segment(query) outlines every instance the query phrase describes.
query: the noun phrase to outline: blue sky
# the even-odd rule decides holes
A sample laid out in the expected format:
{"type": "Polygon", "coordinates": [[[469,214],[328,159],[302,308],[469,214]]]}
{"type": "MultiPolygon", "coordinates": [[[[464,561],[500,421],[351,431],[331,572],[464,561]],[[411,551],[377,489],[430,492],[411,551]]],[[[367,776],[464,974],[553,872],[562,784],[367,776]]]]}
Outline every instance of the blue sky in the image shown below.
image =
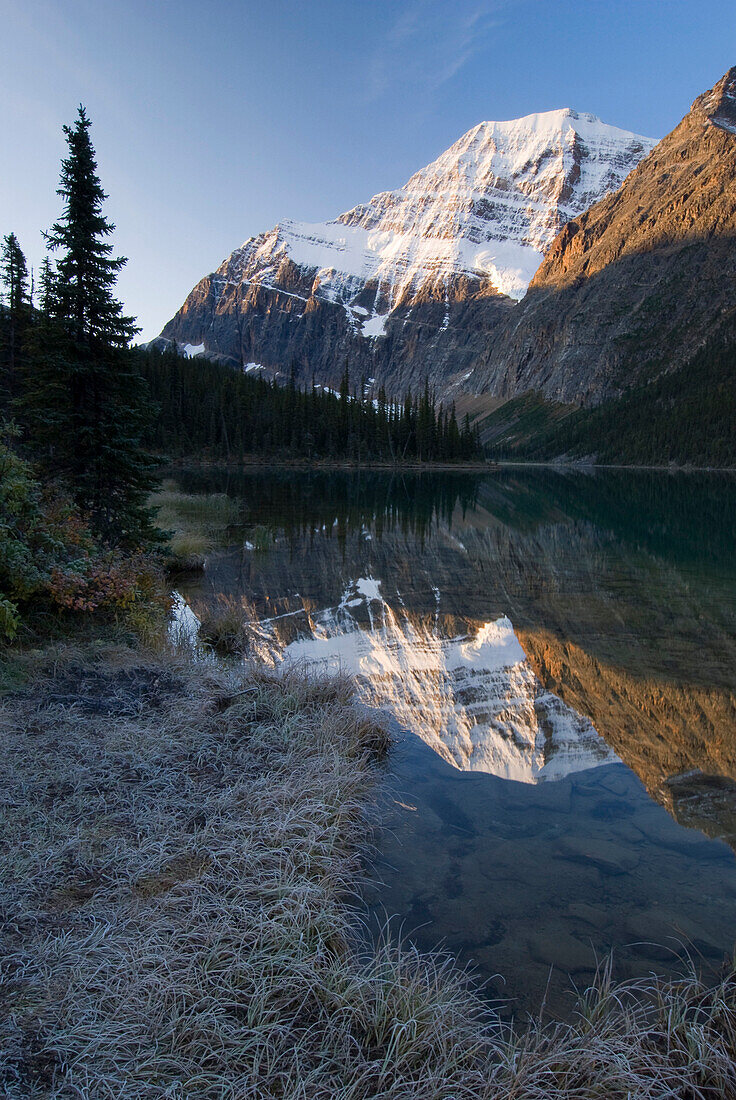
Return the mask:
{"type": "Polygon", "coordinates": [[[105,211],[117,223],[115,246],[130,259],[118,282],[119,293],[149,338],[160,330],[198,279],[215,268],[234,247],[286,216],[306,221],[327,219],[382,190],[399,185],[476,123],[567,106],[597,114],[607,122],[659,138],[677,123],[696,96],[736,63],[736,8],[730,0],[221,0],[0,0],[3,52],[0,79],[3,153],[0,162],[0,235],[15,230],[30,261],[36,266],[44,253],[40,234],[60,212],[55,192],[64,145],[62,123],[72,121],[80,100],[89,109],[102,182],[110,197],[105,211]]]}

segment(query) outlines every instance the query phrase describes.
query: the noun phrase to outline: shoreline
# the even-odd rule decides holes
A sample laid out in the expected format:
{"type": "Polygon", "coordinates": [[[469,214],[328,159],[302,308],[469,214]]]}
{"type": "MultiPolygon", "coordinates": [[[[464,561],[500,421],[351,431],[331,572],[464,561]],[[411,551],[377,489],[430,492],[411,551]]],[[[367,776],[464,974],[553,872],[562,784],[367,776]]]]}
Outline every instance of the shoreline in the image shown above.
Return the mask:
{"type": "Polygon", "coordinates": [[[438,463],[409,463],[395,464],[379,462],[371,463],[360,463],[343,460],[313,460],[253,458],[231,463],[212,461],[195,457],[190,459],[161,460],[160,470],[167,471],[177,469],[195,469],[199,468],[229,470],[276,469],[289,469],[310,472],[325,470],[340,470],[353,472],[370,471],[378,471],[395,473],[416,472],[489,472],[496,468],[496,464],[482,463],[464,463],[460,464],[438,463]]]}
{"type": "Polygon", "coordinates": [[[682,465],[634,465],[603,463],[570,462],[496,459],[483,463],[409,463],[395,464],[379,462],[352,462],[345,460],[313,460],[260,458],[255,457],[229,463],[194,457],[171,459],[156,455],[157,468],[163,473],[176,470],[204,469],[236,471],[257,470],[295,470],[306,472],[337,470],[348,472],[427,473],[496,473],[505,468],[528,468],[551,469],[566,473],[573,472],[587,473],[602,470],[614,470],[636,472],[655,472],[671,474],[708,473],[725,473],[736,474],[736,466],[722,467],[682,465]]]}
{"type": "Polygon", "coordinates": [[[557,469],[565,472],[570,471],[586,472],[600,470],[619,470],[635,472],[688,473],[736,473],[736,466],[722,467],[682,465],[669,464],[665,466],[661,465],[633,465],[606,463],[589,463],[572,461],[567,463],[552,461],[529,461],[503,460],[499,459],[495,461],[498,467],[533,467],[557,469]]]}
{"type": "Polygon", "coordinates": [[[584,1094],[618,1098],[654,1094],[731,1096],[736,1055],[736,976],[732,969],[711,987],[695,975],[615,984],[609,963],[602,964],[595,986],[578,994],[577,1014],[570,1023],[536,1017],[517,1024],[502,1021],[472,979],[447,954],[427,954],[385,936],[370,947],[360,935],[362,855],[370,838],[371,791],[390,746],[385,726],[355,702],[349,680],[201,666],[185,655],[102,642],[86,647],[60,645],[17,658],[26,681],[6,692],[0,712],[0,773],[9,797],[0,808],[4,837],[0,894],[6,918],[5,1022],[0,1022],[0,1079],[10,1099],[118,1094],[121,1080],[138,1100],[170,1095],[200,1100],[247,1095],[402,1100],[461,1095],[468,1100],[571,1100],[584,1094]]]}

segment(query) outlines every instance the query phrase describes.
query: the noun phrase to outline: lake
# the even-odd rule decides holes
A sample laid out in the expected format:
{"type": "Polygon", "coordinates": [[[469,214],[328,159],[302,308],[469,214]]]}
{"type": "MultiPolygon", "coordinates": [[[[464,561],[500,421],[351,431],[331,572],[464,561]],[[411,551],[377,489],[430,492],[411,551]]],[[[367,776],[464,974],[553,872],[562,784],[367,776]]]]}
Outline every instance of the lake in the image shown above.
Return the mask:
{"type": "Polygon", "coordinates": [[[389,914],[422,949],[443,945],[476,970],[506,1014],[536,1012],[544,997],[548,1011],[565,1017],[572,1009],[571,985],[587,985],[599,960],[612,950],[616,977],[677,973],[686,951],[706,970],[716,969],[735,944],[736,899],[736,479],[727,475],[616,471],[576,472],[509,467],[485,474],[260,470],[252,472],[178,471],[174,478],[187,493],[225,492],[239,503],[240,519],[208,558],[204,574],[182,582],[178,590],[197,617],[217,606],[236,606],[249,618],[252,653],[272,662],[296,662],[355,674],[363,701],[389,710],[398,736],[378,792],[378,827],[364,895],[374,927],[389,914]]]}

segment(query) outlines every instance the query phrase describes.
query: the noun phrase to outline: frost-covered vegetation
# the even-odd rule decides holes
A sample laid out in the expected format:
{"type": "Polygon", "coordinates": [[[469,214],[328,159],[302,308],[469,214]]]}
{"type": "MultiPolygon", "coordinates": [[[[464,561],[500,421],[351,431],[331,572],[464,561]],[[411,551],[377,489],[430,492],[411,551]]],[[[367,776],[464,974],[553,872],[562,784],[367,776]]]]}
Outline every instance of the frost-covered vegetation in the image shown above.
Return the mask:
{"type": "Polygon", "coordinates": [[[3,851],[0,900],[4,916],[0,1080],[7,1100],[49,1097],[330,1098],[537,1100],[545,1098],[735,1097],[736,987],[732,975],[708,989],[693,974],[670,985],[653,980],[616,988],[604,967],[597,986],[579,998],[578,1018],[568,1025],[538,1020],[515,1028],[500,1021],[468,978],[447,957],[422,955],[389,939],[371,946],[362,930],[356,900],[369,821],[370,792],[389,744],[385,726],[355,705],[345,680],[202,670],[183,659],[99,646],[85,651],[66,649],[16,658],[15,690],[5,696],[0,716],[3,851]]]}

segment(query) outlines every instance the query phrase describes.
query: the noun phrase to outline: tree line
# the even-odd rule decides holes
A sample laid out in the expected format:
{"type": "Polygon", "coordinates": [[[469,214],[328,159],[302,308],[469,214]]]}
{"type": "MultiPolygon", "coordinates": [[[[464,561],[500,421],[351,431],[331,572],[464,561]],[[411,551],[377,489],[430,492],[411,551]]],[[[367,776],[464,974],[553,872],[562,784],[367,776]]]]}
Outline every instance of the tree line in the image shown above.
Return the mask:
{"type": "Polygon", "coordinates": [[[116,227],[104,215],[105,193],[100,182],[87,113],[82,106],[73,125],[64,127],[68,150],[60,169],[61,216],[44,235],[48,254],[35,281],[15,233],[5,235],[0,250],[0,420],[5,442],[46,481],[65,487],[95,534],[110,545],[140,545],[156,536],[145,501],[153,485],[155,465],[168,456],[207,457],[216,461],[233,461],[249,456],[325,458],[365,461],[466,461],[480,456],[480,442],[467,421],[459,426],[454,408],[438,408],[429,388],[395,405],[382,390],[374,401],[352,387],[347,369],[338,395],[314,385],[304,392],[291,380],[283,386],[204,359],[189,360],[174,348],[161,351],[131,346],[138,329],[114,294],[116,279],[127,259],[115,255],[110,239],[116,227]]]}
{"type": "Polygon", "coordinates": [[[736,467],[736,309],[725,315],[707,341],[680,367],[670,370],[671,349],[661,348],[661,357],[650,366],[648,379],[594,408],[570,409],[545,400],[541,395],[530,393],[512,400],[486,418],[485,428],[491,439],[486,449],[494,457],[538,460],[561,457],[594,459],[603,463],[665,466],[670,464],[715,467],[736,467]]]}
{"type": "Polygon", "coordinates": [[[684,365],[671,372],[666,354],[652,369],[653,378],[596,409],[582,410],[561,425],[551,438],[539,440],[537,452],[548,451],[554,446],[572,454],[597,454],[598,461],[664,465],[668,464],[727,467],[736,466],[736,311],[731,311],[707,341],[684,365]]]}
{"type": "Polygon", "coordinates": [[[344,459],[354,462],[458,462],[482,458],[482,450],[477,432],[472,429],[467,418],[459,426],[454,405],[447,409],[438,405],[428,383],[420,395],[407,394],[402,403],[391,402],[382,387],[375,398],[369,395],[364,381],[352,386],[347,365],[337,394],[314,383],[304,389],[297,386],[293,369],[287,385],[201,358],[186,358],[172,345],[162,349],[137,349],[138,365],[159,410],[152,436],[153,445],[162,453],[183,457],[206,456],[215,461],[229,462],[253,455],[315,459],[344,459]]]}

